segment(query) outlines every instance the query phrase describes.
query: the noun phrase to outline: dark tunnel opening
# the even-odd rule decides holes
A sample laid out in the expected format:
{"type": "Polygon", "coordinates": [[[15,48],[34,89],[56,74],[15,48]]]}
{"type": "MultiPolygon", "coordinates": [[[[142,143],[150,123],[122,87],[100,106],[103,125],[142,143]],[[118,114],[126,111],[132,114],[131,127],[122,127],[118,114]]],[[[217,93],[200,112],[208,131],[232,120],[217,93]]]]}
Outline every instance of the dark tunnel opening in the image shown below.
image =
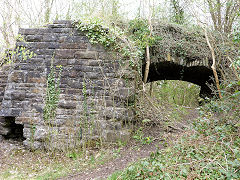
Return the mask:
{"type": "MultiPolygon", "coordinates": [[[[148,82],[150,82],[162,80],[178,80],[190,82],[200,86],[201,88],[200,93],[200,97],[209,97],[209,98],[213,97],[214,93],[213,93],[211,88],[207,85],[215,84],[213,78],[213,74],[212,69],[208,68],[205,66],[196,66],[188,67],[176,64],[172,62],[166,61],[162,62],[152,63],[150,65],[148,77],[148,82]]],[[[143,67],[143,73],[145,68],[146,67],[143,67]]]]}

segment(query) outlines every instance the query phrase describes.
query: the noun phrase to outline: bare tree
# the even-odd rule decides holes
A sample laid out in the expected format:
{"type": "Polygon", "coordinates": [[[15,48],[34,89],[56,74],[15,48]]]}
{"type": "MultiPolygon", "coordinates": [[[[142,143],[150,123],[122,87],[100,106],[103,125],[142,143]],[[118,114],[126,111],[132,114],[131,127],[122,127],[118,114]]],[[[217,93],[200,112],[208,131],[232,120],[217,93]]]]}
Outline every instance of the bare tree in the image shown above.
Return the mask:
{"type": "Polygon", "coordinates": [[[236,18],[239,17],[240,9],[240,0],[206,0],[211,16],[212,21],[214,26],[214,29],[220,32],[228,34],[232,31],[233,24],[236,18]]]}
{"type": "Polygon", "coordinates": [[[51,10],[53,5],[54,0],[45,0],[44,3],[45,7],[44,20],[45,23],[49,23],[51,10]]]}

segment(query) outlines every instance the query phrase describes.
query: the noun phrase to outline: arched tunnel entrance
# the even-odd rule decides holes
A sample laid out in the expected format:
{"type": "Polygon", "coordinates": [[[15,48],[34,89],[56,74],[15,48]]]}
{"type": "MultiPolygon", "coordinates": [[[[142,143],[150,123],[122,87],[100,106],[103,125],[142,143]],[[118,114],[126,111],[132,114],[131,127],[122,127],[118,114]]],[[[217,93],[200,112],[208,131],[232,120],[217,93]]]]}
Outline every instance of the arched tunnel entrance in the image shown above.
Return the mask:
{"type": "Polygon", "coordinates": [[[165,61],[161,62],[151,63],[150,65],[148,77],[148,82],[150,82],[162,80],[178,80],[190,82],[200,86],[201,88],[200,93],[200,97],[212,97],[213,93],[209,86],[206,84],[214,84],[213,75],[212,69],[208,68],[205,66],[194,66],[188,67],[173,63],[173,62],[168,61],[165,61]]]}

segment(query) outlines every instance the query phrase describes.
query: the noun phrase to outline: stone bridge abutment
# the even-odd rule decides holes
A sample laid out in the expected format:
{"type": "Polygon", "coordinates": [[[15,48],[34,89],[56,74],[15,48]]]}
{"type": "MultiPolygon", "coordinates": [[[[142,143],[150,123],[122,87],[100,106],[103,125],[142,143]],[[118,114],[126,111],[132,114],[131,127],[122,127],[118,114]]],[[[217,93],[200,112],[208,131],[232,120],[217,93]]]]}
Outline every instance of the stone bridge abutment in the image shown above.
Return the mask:
{"type": "MultiPolygon", "coordinates": [[[[18,54],[17,59],[13,66],[7,72],[3,67],[0,73],[0,134],[6,137],[10,137],[16,135],[21,135],[25,145],[34,148],[57,148],[55,149],[73,148],[77,146],[81,146],[83,142],[94,140],[115,141],[119,140],[126,141],[130,138],[130,132],[126,124],[134,119],[134,112],[127,104],[128,100],[134,94],[133,86],[121,76],[122,71],[119,58],[115,53],[107,51],[100,45],[92,45],[85,34],[76,30],[70,21],[57,21],[44,28],[22,29],[19,31],[25,41],[20,41],[16,44],[20,49],[25,48],[36,54],[32,57],[24,59],[23,54],[18,54]],[[51,106],[56,106],[53,118],[47,119],[44,114],[51,112],[51,106]],[[57,96],[50,91],[52,87],[59,90],[57,96]],[[60,74],[59,85],[57,78],[60,74]],[[52,71],[53,76],[49,77],[52,71]],[[19,132],[14,132],[15,128],[19,132]],[[52,84],[48,81],[55,82],[52,84]]],[[[164,58],[156,56],[157,52],[151,52],[153,61],[150,66],[148,82],[160,80],[181,80],[194,83],[202,87],[203,94],[207,94],[211,93],[209,89],[206,85],[206,82],[212,83],[210,76],[212,76],[209,60],[193,61],[186,63],[180,59],[172,57],[169,55],[164,58]]]]}
{"type": "Polygon", "coordinates": [[[13,133],[12,127],[7,121],[7,117],[15,117],[15,124],[23,125],[23,132],[24,144],[29,147],[38,148],[50,148],[50,146],[58,149],[69,148],[81,145],[84,141],[99,140],[100,138],[104,141],[128,140],[130,133],[129,129],[124,125],[123,121],[130,122],[134,117],[133,111],[125,105],[132,92],[132,87],[127,85],[124,79],[119,75],[121,70],[119,62],[112,52],[107,52],[101,45],[91,45],[85,34],[76,30],[70,21],[57,21],[45,28],[21,29],[20,33],[26,41],[17,43],[17,47],[28,49],[36,55],[25,60],[20,54],[16,62],[7,76],[1,74],[1,90],[0,98],[1,102],[0,123],[0,134],[6,137],[13,133]],[[54,102],[48,101],[48,98],[55,98],[54,93],[49,95],[49,88],[48,78],[51,71],[51,63],[55,70],[56,79],[52,80],[56,83],[53,87],[57,87],[57,75],[62,67],[59,86],[60,90],[57,102],[54,118],[50,119],[44,118],[44,114],[50,109],[54,102]]]}

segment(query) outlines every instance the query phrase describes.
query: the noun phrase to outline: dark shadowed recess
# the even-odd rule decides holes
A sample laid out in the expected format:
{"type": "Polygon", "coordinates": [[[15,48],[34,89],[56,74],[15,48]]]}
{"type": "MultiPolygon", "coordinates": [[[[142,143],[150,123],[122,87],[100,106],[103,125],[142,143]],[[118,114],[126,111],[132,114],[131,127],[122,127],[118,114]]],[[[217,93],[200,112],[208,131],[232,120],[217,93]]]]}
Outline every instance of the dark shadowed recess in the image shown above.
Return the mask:
{"type": "Polygon", "coordinates": [[[23,130],[24,126],[21,124],[16,124],[15,119],[15,117],[11,117],[10,116],[6,117],[1,117],[0,122],[0,132],[2,136],[6,139],[12,139],[22,141],[26,139],[23,136],[23,130]]]}
{"type": "Polygon", "coordinates": [[[208,68],[205,66],[196,66],[188,67],[176,64],[172,62],[165,61],[163,62],[151,63],[150,66],[148,78],[148,82],[151,82],[161,80],[180,80],[190,82],[198,85],[201,87],[200,94],[201,97],[210,97],[214,96],[212,91],[207,84],[214,84],[213,78],[213,74],[212,69],[208,68]]]}

